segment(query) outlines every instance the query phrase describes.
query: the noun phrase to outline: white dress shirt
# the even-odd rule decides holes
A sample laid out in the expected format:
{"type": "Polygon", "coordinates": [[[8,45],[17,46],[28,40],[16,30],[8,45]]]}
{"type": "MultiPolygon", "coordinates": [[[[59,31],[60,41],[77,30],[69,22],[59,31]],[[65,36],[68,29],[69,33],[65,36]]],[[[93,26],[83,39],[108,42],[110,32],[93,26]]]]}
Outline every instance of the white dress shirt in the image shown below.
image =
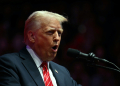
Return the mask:
{"type": "MultiPolygon", "coordinates": [[[[42,69],[43,68],[39,66],[42,64],[42,61],[32,49],[27,45],[26,48],[28,52],[29,52],[35,63],[42,77],[43,81],[44,81],[42,69]]],[[[52,72],[50,68],[49,67],[49,62],[47,62],[48,64],[48,68],[51,80],[52,80],[53,86],[57,86],[56,80],[55,77],[54,77],[52,72]]]]}

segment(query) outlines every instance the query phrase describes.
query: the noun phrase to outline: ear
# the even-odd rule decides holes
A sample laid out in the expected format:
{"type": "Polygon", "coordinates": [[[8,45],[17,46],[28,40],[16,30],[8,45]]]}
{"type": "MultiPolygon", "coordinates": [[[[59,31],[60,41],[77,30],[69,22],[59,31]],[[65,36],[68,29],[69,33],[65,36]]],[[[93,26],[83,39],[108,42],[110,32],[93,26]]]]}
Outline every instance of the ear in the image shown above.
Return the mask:
{"type": "Polygon", "coordinates": [[[33,43],[35,42],[35,35],[33,31],[29,30],[27,34],[28,36],[28,40],[33,43]]]}

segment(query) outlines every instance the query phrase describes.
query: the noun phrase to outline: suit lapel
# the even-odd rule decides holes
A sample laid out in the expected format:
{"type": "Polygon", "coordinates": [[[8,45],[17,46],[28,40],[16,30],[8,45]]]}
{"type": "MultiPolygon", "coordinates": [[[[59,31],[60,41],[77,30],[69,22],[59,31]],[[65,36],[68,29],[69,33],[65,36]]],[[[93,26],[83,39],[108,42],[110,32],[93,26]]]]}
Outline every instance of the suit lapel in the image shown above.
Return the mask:
{"type": "Polygon", "coordinates": [[[32,58],[26,49],[25,47],[24,50],[23,48],[20,52],[20,56],[24,59],[22,62],[24,66],[33,79],[37,85],[38,86],[45,86],[42,78],[37,67],[34,62],[32,58]]]}
{"type": "Polygon", "coordinates": [[[55,78],[58,86],[65,86],[64,80],[64,76],[59,70],[59,68],[54,65],[53,62],[50,61],[50,67],[55,78]]]}

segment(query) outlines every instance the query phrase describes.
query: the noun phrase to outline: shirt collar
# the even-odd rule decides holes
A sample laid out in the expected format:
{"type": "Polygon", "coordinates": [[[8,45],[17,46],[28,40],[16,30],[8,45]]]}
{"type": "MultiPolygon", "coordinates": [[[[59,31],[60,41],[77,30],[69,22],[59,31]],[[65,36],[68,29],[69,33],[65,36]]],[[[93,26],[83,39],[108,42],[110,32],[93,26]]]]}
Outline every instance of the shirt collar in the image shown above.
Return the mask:
{"type": "MultiPolygon", "coordinates": [[[[40,66],[42,63],[43,61],[39,58],[41,57],[38,57],[36,53],[30,48],[31,47],[27,45],[26,48],[29,53],[34,61],[37,67],[41,67],[40,66]]],[[[48,66],[49,69],[49,62],[47,62],[48,66]]]]}

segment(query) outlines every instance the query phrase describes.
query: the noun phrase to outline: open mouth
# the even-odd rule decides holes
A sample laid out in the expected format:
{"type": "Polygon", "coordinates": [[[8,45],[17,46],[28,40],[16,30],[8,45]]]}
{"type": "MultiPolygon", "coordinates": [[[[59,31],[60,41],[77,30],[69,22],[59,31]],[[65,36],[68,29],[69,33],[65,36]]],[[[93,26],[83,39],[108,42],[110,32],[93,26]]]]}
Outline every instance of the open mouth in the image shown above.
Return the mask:
{"type": "Polygon", "coordinates": [[[55,51],[57,51],[58,46],[56,45],[51,48],[55,51]]]}
{"type": "Polygon", "coordinates": [[[52,49],[56,50],[57,48],[56,44],[55,46],[52,47],[52,49]]]}

